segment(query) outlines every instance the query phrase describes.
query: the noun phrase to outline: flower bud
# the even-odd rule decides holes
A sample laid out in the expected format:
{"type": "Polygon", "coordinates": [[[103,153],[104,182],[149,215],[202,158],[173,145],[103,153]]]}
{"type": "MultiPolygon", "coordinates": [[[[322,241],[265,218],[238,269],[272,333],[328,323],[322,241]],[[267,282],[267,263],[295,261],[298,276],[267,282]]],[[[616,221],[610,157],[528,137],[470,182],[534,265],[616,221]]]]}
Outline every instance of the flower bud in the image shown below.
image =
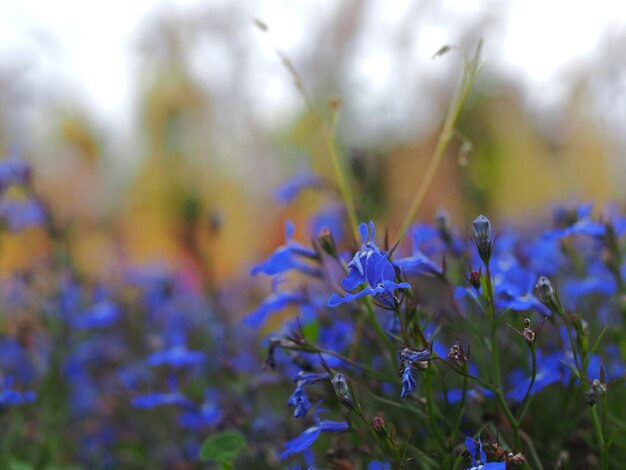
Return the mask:
{"type": "Polygon", "coordinates": [[[485,265],[487,265],[491,256],[493,245],[491,239],[491,224],[488,218],[484,215],[480,215],[472,222],[474,233],[474,243],[481,259],[485,265]]]}
{"type": "Polygon", "coordinates": [[[337,373],[331,382],[334,388],[337,397],[347,408],[351,409],[355,409],[355,403],[352,397],[352,394],[344,375],[340,373],[337,373]]]}
{"type": "Polygon", "coordinates": [[[379,434],[384,436],[388,436],[389,434],[389,430],[385,421],[384,414],[383,416],[382,413],[375,416],[372,421],[374,430],[379,434]]]}
{"type": "Polygon", "coordinates": [[[337,249],[335,241],[331,231],[329,228],[325,227],[320,232],[317,239],[323,251],[333,258],[338,258],[337,249]]]}
{"type": "Polygon", "coordinates": [[[539,299],[554,313],[561,315],[562,313],[562,308],[559,299],[555,292],[550,280],[545,276],[541,276],[535,286],[538,292],[539,299]]]}
{"type": "Polygon", "coordinates": [[[477,272],[471,268],[469,274],[466,278],[467,280],[473,288],[477,291],[481,288],[482,273],[480,268],[477,272]]]}
{"type": "Polygon", "coordinates": [[[439,210],[436,215],[435,220],[436,225],[438,233],[441,238],[446,244],[450,245],[452,241],[452,237],[450,225],[450,217],[448,213],[444,210],[439,210]]]}

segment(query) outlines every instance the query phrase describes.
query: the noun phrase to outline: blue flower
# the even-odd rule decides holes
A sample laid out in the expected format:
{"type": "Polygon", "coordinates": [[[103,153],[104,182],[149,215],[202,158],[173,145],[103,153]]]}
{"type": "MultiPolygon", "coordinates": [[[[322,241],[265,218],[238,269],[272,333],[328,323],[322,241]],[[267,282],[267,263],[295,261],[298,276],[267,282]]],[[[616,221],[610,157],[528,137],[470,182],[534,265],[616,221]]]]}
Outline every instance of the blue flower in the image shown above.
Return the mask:
{"type": "Polygon", "coordinates": [[[402,375],[402,385],[401,398],[403,398],[409,393],[413,391],[416,387],[416,382],[412,375],[411,371],[411,367],[409,364],[405,364],[404,369],[402,375]]]}
{"type": "Polygon", "coordinates": [[[295,407],[293,416],[296,418],[304,418],[312,406],[309,400],[305,390],[303,382],[298,382],[294,391],[287,402],[289,407],[295,407]]]}
{"type": "Polygon", "coordinates": [[[354,294],[349,293],[342,297],[334,294],[328,299],[327,306],[334,307],[370,295],[387,306],[394,307],[394,293],[395,289],[410,288],[407,282],[395,283],[396,274],[394,267],[387,257],[376,245],[374,241],[375,227],[370,220],[369,228],[365,223],[360,223],[359,230],[362,240],[362,247],[354,256],[348,265],[348,274],[342,281],[343,288],[350,292],[361,285],[365,285],[364,289],[354,294]]]}
{"type": "Polygon", "coordinates": [[[119,308],[112,301],[105,300],[95,304],[89,309],[75,316],[70,319],[72,326],[78,330],[83,330],[93,328],[102,328],[107,327],[115,323],[120,316],[119,308]]]}
{"type": "Polygon", "coordinates": [[[205,354],[199,351],[193,351],[189,350],[183,345],[176,345],[165,350],[155,352],[149,355],[147,359],[147,364],[150,366],[155,367],[166,364],[172,367],[177,368],[198,364],[204,362],[206,358],[205,354]]]}
{"type": "Polygon", "coordinates": [[[35,392],[29,390],[21,392],[13,388],[14,382],[13,378],[10,376],[5,376],[2,385],[2,389],[0,389],[0,410],[5,407],[26,404],[34,402],[37,396],[35,392]]]}
{"type": "Polygon", "coordinates": [[[315,189],[322,186],[322,179],[309,170],[301,170],[281,185],[276,191],[276,198],[279,202],[287,204],[292,202],[299,194],[303,190],[309,188],[315,189]]]}
{"type": "Polygon", "coordinates": [[[467,437],[465,441],[465,445],[469,453],[473,465],[466,470],[486,470],[490,469],[495,470],[506,470],[506,462],[495,462],[487,463],[487,458],[482,446],[481,438],[478,438],[478,442],[479,446],[477,455],[476,443],[473,438],[467,437]]]}
{"type": "Polygon", "coordinates": [[[173,391],[169,392],[158,392],[135,396],[131,401],[132,406],[139,408],[149,408],[147,409],[163,406],[170,406],[191,407],[196,406],[190,400],[178,391],[173,391]]]}
{"type": "Polygon", "coordinates": [[[327,373],[306,373],[301,371],[294,376],[293,380],[296,384],[296,388],[288,400],[288,407],[294,407],[294,418],[304,418],[312,406],[309,400],[304,387],[305,385],[317,382],[326,381],[330,379],[330,375],[327,373]]]}
{"type": "Polygon", "coordinates": [[[8,186],[12,184],[17,184],[24,185],[29,181],[31,173],[30,165],[24,160],[17,158],[10,158],[10,159],[0,162],[0,192],[8,186]]]}
{"type": "Polygon", "coordinates": [[[315,251],[307,248],[293,241],[294,227],[291,222],[286,222],[286,244],[276,249],[274,253],[266,260],[262,263],[254,267],[251,272],[253,276],[259,273],[270,275],[276,275],[294,269],[311,276],[318,276],[319,274],[317,270],[308,264],[303,262],[298,258],[312,259],[316,259],[318,255],[315,251]]]}
{"type": "Polygon", "coordinates": [[[416,382],[412,375],[411,369],[413,366],[422,367],[427,366],[432,357],[432,351],[429,349],[417,350],[409,348],[404,348],[399,353],[400,364],[403,369],[402,374],[402,385],[401,398],[403,398],[409,393],[413,391],[416,387],[416,382]]]}
{"type": "Polygon", "coordinates": [[[23,231],[28,228],[44,224],[47,219],[46,212],[39,202],[32,200],[23,201],[3,200],[0,204],[0,218],[6,225],[9,231],[14,233],[23,231]]]}
{"type": "Polygon", "coordinates": [[[606,228],[603,224],[596,222],[591,219],[591,212],[593,208],[593,203],[578,205],[574,212],[562,209],[556,212],[555,217],[557,224],[560,228],[554,230],[547,235],[551,238],[560,239],[575,235],[586,235],[592,237],[601,237],[605,234],[606,228]]]}
{"type": "Polygon", "coordinates": [[[275,293],[266,298],[259,307],[244,318],[244,323],[252,328],[260,328],[265,322],[267,317],[272,313],[282,309],[289,305],[296,304],[302,304],[307,301],[302,294],[285,292],[275,292],[275,293]]]}
{"type": "Polygon", "coordinates": [[[179,416],[179,422],[180,426],[186,429],[196,430],[200,430],[204,428],[209,428],[217,425],[222,421],[223,415],[220,409],[216,403],[216,395],[210,390],[205,390],[205,400],[199,407],[186,411],[179,416]]]}
{"type": "Polygon", "coordinates": [[[280,457],[283,460],[290,456],[307,450],[317,439],[322,432],[346,432],[349,428],[349,424],[346,422],[338,422],[318,419],[317,414],[323,410],[318,410],[314,417],[316,424],[305,430],[301,435],[285,444],[285,448],[280,457]]]}

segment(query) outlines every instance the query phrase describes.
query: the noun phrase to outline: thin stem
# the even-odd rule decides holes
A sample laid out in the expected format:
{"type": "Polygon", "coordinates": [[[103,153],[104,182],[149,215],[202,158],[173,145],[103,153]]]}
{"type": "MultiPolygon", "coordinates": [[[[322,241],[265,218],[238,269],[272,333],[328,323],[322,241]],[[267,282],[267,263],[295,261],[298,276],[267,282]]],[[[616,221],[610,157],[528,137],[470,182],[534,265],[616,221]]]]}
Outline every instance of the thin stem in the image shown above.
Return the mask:
{"type": "Polygon", "coordinates": [[[308,109],[317,121],[321,129],[322,136],[333,166],[342,198],[345,205],[351,228],[355,241],[359,241],[358,222],[354,201],[350,188],[343,163],[339,158],[334,141],[334,131],[336,127],[338,111],[338,104],[332,106],[332,125],[330,128],[326,122],[316,110],[299,74],[291,60],[283,53],[275,48],[277,54],[285,67],[289,72],[294,80],[294,84],[302,96],[308,109]]]}
{"type": "MultiPolygon", "coordinates": [[[[453,426],[451,433],[451,440],[454,442],[457,433],[460,426],[461,421],[463,414],[467,394],[468,384],[468,377],[463,375],[462,394],[460,404],[456,414],[453,426]]],[[[463,369],[467,371],[467,365],[464,365],[463,369]]]]}
{"type": "Polygon", "coordinates": [[[388,350],[390,354],[389,358],[392,365],[395,365],[394,361],[394,357],[396,354],[396,350],[390,340],[387,334],[381,325],[377,318],[371,302],[368,298],[365,298],[363,302],[370,322],[374,328],[378,336],[388,350]]]}
{"type": "Polygon", "coordinates": [[[531,347],[531,356],[532,360],[531,371],[531,379],[527,390],[522,403],[522,408],[518,419],[520,423],[523,419],[530,403],[530,394],[536,378],[537,363],[536,358],[536,349],[533,344],[531,347]]]}
{"type": "Polygon", "coordinates": [[[604,434],[603,434],[600,422],[596,412],[596,406],[594,405],[589,407],[589,410],[594,431],[594,432],[599,450],[602,468],[604,470],[608,470],[609,466],[608,455],[607,448],[605,444],[604,434]]]}
{"type": "Polygon", "coordinates": [[[474,57],[471,63],[466,60],[463,72],[450,105],[445,119],[443,128],[440,135],[435,149],[418,190],[402,225],[398,235],[398,239],[402,240],[415,217],[431,184],[437,169],[448,145],[455,135],[454,127],[463,108],[478,71],[482,44],[482,39],[478,46],[474,57]]]}
{"type": "Polygon", "coordinates": [[[490,313],[491,327],[491,350],[492,366],[494,377],[494,385],[496,389],[500,390],[501,383],[498,348],[497,343],[497,319],[495,306],[494,295],[489,263],[485,263],[486,273],[486,282],[490,313]]]}
{"type": "Polygon", "coordinates": [[[513,439],[516,450],[521,449],[520,428],[519,422],[516,419],[507,404],[504,397],[502,392],[499,388],[496,392],[497,401],[501,409],[504,413],[512,429],[513,433],[513,439]]]}

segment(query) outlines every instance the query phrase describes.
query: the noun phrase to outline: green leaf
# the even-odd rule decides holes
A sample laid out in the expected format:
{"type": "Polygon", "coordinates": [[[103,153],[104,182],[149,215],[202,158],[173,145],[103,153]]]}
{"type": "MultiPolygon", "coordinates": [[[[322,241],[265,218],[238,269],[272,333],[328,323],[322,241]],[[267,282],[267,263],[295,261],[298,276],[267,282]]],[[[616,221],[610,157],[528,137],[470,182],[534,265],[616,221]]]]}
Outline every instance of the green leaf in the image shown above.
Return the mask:
{"type": "Polygon", "coordinates": [[[234,431],[226,431],[214,435],[207,438],[203,443],[200,450],[200,458],[203,460],[214,460],[226,467],[232,462],[241,449],[245,446],[246,442],[245,438],[241,433],[234,431]]]}
{"type": "Polygon", "coordinates": [[[318,320],[310,323],[303,327],[303,333],[306,339],[312,342],[312,343],[316,343],[318,338],[320,326],[318,320]]]}

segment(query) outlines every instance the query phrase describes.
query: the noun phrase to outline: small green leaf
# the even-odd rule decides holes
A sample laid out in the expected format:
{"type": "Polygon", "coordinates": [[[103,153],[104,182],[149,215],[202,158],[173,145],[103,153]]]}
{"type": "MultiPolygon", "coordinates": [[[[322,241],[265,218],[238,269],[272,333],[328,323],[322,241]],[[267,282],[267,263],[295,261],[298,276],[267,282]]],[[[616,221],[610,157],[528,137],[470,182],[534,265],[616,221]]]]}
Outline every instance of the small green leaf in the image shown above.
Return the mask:
{"type": "Polygon", "coordinates": [[[319,322],[315,321],[310,323],[303,327],[303,333],[305,337],[305,338],[314,343],[317,342],[320,326],[319,327],[319,322]]]}
{"type": "Polygon", "coordinates": [[[213,460],[218,462],[227,467],[234,459],[239,452],[245,445],[246,441],[244,437],[241,433],[234,431],[227,431],[213,435],[207,438],[203,443],[200,450],[200,458],[204,460],[213,460]]]}

